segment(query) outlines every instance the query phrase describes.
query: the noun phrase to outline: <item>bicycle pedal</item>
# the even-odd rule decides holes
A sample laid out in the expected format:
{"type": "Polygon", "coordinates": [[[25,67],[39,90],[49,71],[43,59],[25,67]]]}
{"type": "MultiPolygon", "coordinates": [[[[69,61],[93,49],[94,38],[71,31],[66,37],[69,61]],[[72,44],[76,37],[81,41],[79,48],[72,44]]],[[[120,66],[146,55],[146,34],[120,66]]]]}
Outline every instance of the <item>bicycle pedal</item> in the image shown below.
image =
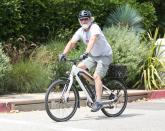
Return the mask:
{"type": "Polygon", "coordinates": [[[86,102],[87,106],[91,108],[92,107],[92,103],[87,101],[87,104],[86,102]]]}

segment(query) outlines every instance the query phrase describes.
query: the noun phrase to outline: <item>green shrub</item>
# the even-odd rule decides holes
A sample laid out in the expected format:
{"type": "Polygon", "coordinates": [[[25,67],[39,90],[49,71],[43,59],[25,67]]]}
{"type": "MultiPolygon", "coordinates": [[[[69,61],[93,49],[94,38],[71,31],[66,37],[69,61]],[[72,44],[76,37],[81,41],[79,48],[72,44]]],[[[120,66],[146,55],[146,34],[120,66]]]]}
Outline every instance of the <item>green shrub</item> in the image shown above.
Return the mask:
{"type": "MultiPolygon", "coordinates": [[[[31,55],[30,59],[31,61],[36,62],[46,67],[47,68],[49,68],[51,73],[52,73],[52,79],[56,79],[60,77],[60,76],[64,76],[66,71],[70,70],[71,64],[68,62],[59,62],[58,57],[59,54],[62,53],[67,43],[68,42],[56,40],[52,40],[45,44],[41,46],[31,55]]],[[[71,52],[69,52],[67,57],[69,57],[71,59],[79,58],[79,57],[85,50],[85,45],[82,43],[77,43],[77,45],[75,49],[71,50],[71,52]]]]}
{"type": "Polygon", "coordinates": [[[50,67],[50,66],[53,62],[53,52],[49,51],[46,47],[47,46],[42,46],[44,45],[41,46],[38,48],[32,53],[30,57],[30,61],[35,62],[42,65],[46,67],[50,67]]]}
{"type": "Polygon", "coordinates": [[[154,25],[157,20],[156,12],[154,7],[152,3],[150,2],[145,2],[141,3],[137,3],[134,5],[133,5],[136,9],[137,7],[137,9],[140,13],[143,18],[143,21],[144,27],[147,31],[155,28],[155,25],[154,25]]]}
{"type": "Polygon", "coordinates": [[[50,81],[49,78],[49,70],[48,70],[42,66],[36,63],[28,62],[29,61],[23,62],[25,61],[20,61],[20,62],[14,65],[13,64],[13,68],[10,73],[9,76],[8,85],[7,83],[8,91],[11,92],[40,92],[45,91],[50,81]]]}
{"type": "MultiPolygon", "coordinates": [[[[53,79],[56,79],[62,76],[65,76],[66,71],[70,71],[71,69],[71,63],[67,62],[59,62],[58,57],[59,54],[62,53],[67,43],[68,42],[63,41],[59,41],[55,40],[50,42],[46,45],[46,47],[49,51],[53,53],[53,59],[54,59],[51,67],[53,75],[53,79]]],[[[82,43],[77,43],[77,44],[76,48],[71,50],[67,55],[68,58],[70,59],[74,59],[79,58],[79,57],[85,50],[85,45],[82,43]]]]}
{"type": "Polygon", "coordinates": [[[63,51],[65,46],[67,43],[68,42],[63,40],[59,40],[53,39],[55,40],[52,40],[47,43],[46,44],[45,46],[47,50],[53,53],[53,62],[54,64],[57,60],[58,62],[58,56],[61,52],[62,54],[62,50],[63,51]]]}
{"type": "Polygon", "coordinates": [[[34,43],[30,41],[29,41],[22,35],[17,38],[8,40],[9,41],[3,42],[3,47],[5,52],[10,58],[10,63],[13,64],[17,63],[18,62],[23,59],[28,59],[29,57],[38,46],[36,46],[38,45],[34,43]]]}
{"type": "Polygon", "coordinates": [[[128,70],[128,77],[127,81],[132,85],[131,83],[135,83],[136,79],[135,79],[140,70],[139,67],[140,62],[142,62],[145,57],[146,53],[146,48],[140,42],[140,38],[132,31],[124,27],[117,27],[113,26],[113,27],[104,29],[104,33],[107,39],[112,47],[113,53],[113,63],[118,64],[123,64],[127,66],[128,70]]]}
{"type": "Polygon", "coordinates": [[[15,37],[19,34],[21,29],[24,28],[21,26],[23,26],[21,22],[21,17],[20,2],[22,1],[18,0],[1,0],[0,5],[0,28],[1,26],[0,33],[0,41],[9,39],[11,37],[15,37]]]}
{"type": "Polygon", "coordinates": [[[159,46],[158,44],[156,48],[156,44],[155,45],[158,35],[158,28],[157,30],[156,28],[155,33],[152,37],[151,33],[149,33],[149,39],[146,43],[146,44],[148,47],[148,51],[147,55],[140,68],[141,70],[140,74],[140,78],[139,79],[135,85],[136,86],[143,86],[146,90],[161,89],[164,87],[165,87],[165,82],[163,77],[165,70],[165,63],[159,57],[160,54],[164,52],[160,52],[160,44],[159,46]],[[156,52],[157,49],[157,54],[156,52]]]}
{"type": "Polygon", "coordinates": [[[50,79],[52,80],[58,78],[60,77],[58,76],[60,76],[65,73],[65,72],[68,67],[65,63],[62,63],[58,61],[58,56],[63,50],[65,45],[63,44],[66,42],[62,41],[56,40],[52,40],[50,41],[44,45],[43,45],[36,49],[35,53],[34,51],[33,53],[30,57],[30,61],[35,62],[43,66],[49,70],[50,74],[50,79]]]}
{"type": "MultiPolygon", "coordinates": [[[[55,65],[54,66],[54,78],[58,78],[60,76],[64,76],[66,71],[70,71],[71,69],[72,63],[66,62],[62,62],[56,61],[55,65]]],[[[67,57],[70,59],[75,59],[79,58],[81,54],[85,51],[85,45],[82,43],[77,43],[77,47],[76,48],[71,50],[68,54],[67,57]]],[[[62,48],[61,53],[63,50],[62,48]]]]}
{"type": "Polygon", "coordinates": [[[9,58],[4,52],[0,43],[0,93],[4,93],[6,91],[5,87],[6,75],[11,69],[11,67],[10,63],[9,58]]]}
{"type": "Polygon", "coordinates": [[[143,19],[139,13],[136,9],[127,4],[128,5],[123,5],[118,7],[115,11],[112,12],[107,19],[107,23],[106,23],[107,25],[106,26],[118,25],[122,26],[127,27],[138,33],[144,32],[144,30],[142,26],[142,19],[143,19]]]}
{"type": "Polygon", "coordinates": [[[29,40],[43,42],[55,36],[59,38],[68,39],[79,26],[79,23],[77,19],[77,16],[80,10],[85,9],[91,10],[97,21],[100,26],[103,27],[106,19],[110,12],[115,8],[120,5],[126,4],[127,3],[137,8],[141,14],[144,18],[144,24],[146,29],[150,28],[153,24],[156,18],[155,15],[155,11],[153,5],[149,3],[139,3],[135,0],[127,0],[127,2],[124,0],[97,0],[93,1],[85,0],[84,1],[80,0],[51,0],[47,1],[39,0],[13,0],[15,1],[7,0],[1,0],[0,5],[0,23],[1,27],[0,34],[0,40],[7,40],[12,37],[17,37],[23,35],[29,40]]]}
{"type": "Polygon", "coordinates": [[[8,57],[7,56],[4,52],[0,43],[0,78],[4,77],[6,72],[10,70],[11,68],[11,66],[9,62],[10,62],[8,57]]]}

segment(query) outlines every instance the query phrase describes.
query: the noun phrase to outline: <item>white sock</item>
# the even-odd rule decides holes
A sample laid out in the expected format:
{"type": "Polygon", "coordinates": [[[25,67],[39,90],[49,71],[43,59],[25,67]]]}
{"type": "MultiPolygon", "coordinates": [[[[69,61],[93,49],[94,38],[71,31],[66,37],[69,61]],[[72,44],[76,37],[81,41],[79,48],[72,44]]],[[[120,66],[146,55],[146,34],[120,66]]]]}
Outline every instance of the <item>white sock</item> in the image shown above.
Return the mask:
{"type": "Polygon", "coordinates": [[[96,102],[97,102],[101,103],[101,99],[100,98],[98,99],[97,97],[96,102]]]}

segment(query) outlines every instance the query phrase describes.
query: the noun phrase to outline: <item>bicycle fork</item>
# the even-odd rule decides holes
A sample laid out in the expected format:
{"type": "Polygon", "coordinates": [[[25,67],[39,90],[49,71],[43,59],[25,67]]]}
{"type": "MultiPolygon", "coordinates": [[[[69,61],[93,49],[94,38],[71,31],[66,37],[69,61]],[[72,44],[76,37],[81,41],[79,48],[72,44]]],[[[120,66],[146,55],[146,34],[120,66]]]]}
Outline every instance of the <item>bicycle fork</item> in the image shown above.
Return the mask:
{"type": "Polygon", "coordinates": [[[69,77],[69,86],[68,83],[66,83],[64,88],[63,89],[62,93],[61,94],[61,98],[63,98],[66,103],[67,101],[69,96],[69,92],[72,86],[73,82],[73,77],[69,77]]]}

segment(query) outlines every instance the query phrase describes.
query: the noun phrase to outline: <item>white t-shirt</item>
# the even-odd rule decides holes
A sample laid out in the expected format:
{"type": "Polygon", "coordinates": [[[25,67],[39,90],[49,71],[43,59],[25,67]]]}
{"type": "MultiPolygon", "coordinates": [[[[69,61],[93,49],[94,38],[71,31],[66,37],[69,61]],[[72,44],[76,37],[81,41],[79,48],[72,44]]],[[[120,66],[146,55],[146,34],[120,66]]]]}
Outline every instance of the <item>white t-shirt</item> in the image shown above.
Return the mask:
{"type": "Polygon", "coordinates": [[[110,45],[107,41],[99,26],[97,24],[93,23],[88,31],[86,33],[82,27],[78,29],[75,33],[72,38],[73,39],[77,41],[81,39],[86,45],[88,44],[89,40],[92,36],[97,34],[98,36],[98,37],[93,47],[90,52],[91,55],[94,56],[108,56],[112,55],[112,50],[110,45]]]}

